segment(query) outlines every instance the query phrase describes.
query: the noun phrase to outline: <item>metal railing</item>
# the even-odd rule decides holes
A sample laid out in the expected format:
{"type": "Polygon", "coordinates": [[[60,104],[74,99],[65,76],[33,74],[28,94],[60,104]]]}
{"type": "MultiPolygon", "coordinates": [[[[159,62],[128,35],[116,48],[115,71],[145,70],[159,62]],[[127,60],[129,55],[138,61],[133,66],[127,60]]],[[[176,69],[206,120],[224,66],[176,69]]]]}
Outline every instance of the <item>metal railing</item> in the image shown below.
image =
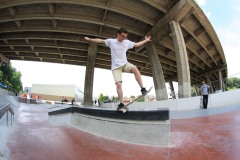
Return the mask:
{"type": "Polygon", "coordinates": [[[6,116],[7,126],[9,126],[9,111],[11,115],[11,126],[12,126],[14,119],[14,112],[12,108],[9,103],[8,104],[0,108],[0,120],[5,114],[6,112],[6,116]]]}

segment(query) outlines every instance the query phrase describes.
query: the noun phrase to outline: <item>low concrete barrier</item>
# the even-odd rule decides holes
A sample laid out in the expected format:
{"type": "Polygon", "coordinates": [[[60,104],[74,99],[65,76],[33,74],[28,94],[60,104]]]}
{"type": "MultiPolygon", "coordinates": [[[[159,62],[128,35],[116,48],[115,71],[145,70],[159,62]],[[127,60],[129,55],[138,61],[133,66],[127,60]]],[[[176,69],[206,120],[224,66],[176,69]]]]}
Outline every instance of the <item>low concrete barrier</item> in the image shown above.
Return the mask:
{"type": "Polygon", "coordinates": [[[92,109],[88,108],[79,108],[79,110],[74,110],[74,106],[70,108],[66,108],[49,112],[49,123],[53,125],[72,125],[84,131],[101,136],[113,139],[130,143],[134,143],[138,144],[160,146],[167,146],[169,142],[170,124],[169,117],[169,113],[168,109],[161,110],[145,111],[130,111],[124,114],[115,110],[92,109]],[[142,117],[142,119],[139,118],[142,117]]]}
{"type": "Polygon", "coordinates": [[[27,103],[27,98],[22,97],[18,97],[18,102],[25,103],[27,103]]]}
{"type": "Polygon", "coordinates": [[[18,97],[18,102],[24,103],[37,104],[37,103],[36,99],[31,99],[33,98],[29,99],[28,99],[24,97],[18,97]]]}
{"type": "MultiPolygon", "coordinates": [[[[150,109],[156,109],[160,108],[165,107],[169,108],[170,111],[183,110],[199,109],[200,101],[200,96],[196,96],[198,97],[193,97],[178,99],[165,100],[161,101],[141,102],[136,102],[130,105],[128,109],[133,110],[137,109],[139,110],[150,109]]],[[[236,90],[228,91],[224,92],[220,92],[212,94],[209,95],[208,104],[208,108],[217,108],[221,107],[230,106],[240,105],[240,99],[239,97],[240,93],[240,89],[236,90]]],[[[114,109],[117,108],[116,103],[106,103],[101,106],[101,107],[106,108],[110,108],[114,109]]]]}

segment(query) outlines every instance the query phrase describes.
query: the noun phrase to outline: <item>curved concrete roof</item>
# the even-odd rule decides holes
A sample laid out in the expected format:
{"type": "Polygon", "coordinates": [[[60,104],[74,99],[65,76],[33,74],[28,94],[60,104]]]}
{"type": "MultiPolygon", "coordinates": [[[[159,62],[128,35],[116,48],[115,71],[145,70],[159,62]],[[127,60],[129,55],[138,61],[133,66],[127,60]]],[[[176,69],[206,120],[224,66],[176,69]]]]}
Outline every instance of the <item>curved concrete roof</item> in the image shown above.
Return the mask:
{"type": "MultiPolygon", "coordinates": [[[[139,41],[146,35],[151,35],[156,46],[166,82],[172,80],[177,81],[177,69],[175,51],[169,24],[172,20],[179,22],[183,35],[186,44],[192,84],[200,82],[207,73],[212,81],[219,79],[218,71],[222,72],[223,78],[227,76],[227,67],[225,56],[219,40],[215,32],[208,19],[194,0],[109,0],[43,0],[39,1],[27,0],[0,0],[0,53],[10,60],[38,61],[68,64],[81,65],[86,66],[89,43],[84,40],[84,36],[105,38],[112,37],[116,37],[116,30],[121,27],[128,28],[130,33],[128,38],[133,41],[139,41]]],[[[128,60],[137,66],[143,75],[152,76],[152,73],[145,46],[127,51],[128,60]]],[[[110,59],[109,48],[99,44],[95,64],[95,68],[101,68],[110,69],[110,59]]]]}

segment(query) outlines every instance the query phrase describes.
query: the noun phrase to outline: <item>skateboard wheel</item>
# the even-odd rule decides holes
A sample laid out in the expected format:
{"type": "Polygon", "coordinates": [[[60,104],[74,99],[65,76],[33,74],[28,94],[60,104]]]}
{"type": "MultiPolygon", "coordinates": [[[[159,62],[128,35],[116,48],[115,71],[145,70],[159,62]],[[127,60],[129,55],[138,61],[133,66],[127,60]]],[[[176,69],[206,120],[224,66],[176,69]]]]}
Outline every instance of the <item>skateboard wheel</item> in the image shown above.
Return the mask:
{"type": "Polygon", "coordinates": [[[126,109],[122,109],[122,112],[125,113],[126,113],[127,110],[126,109]]]}

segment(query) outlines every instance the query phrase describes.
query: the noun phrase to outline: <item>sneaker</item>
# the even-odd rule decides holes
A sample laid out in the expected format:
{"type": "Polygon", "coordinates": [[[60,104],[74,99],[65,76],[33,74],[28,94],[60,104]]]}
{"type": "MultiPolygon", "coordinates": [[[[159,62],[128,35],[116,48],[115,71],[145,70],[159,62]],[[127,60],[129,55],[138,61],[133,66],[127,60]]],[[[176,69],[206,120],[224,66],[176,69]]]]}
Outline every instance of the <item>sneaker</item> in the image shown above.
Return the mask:
{"type": "Polygon", "coordinates": [[[148,92],[147,91],[144,87],[140,89],[142,90],[141,91],[142,95],[144,95],[148,92]]]}
{"type": "Polygon", "coordinates": [[[121,103],[116,106],[118,106],[117,109],[119,112],[125,105],[122,103],[121,103]]]}

